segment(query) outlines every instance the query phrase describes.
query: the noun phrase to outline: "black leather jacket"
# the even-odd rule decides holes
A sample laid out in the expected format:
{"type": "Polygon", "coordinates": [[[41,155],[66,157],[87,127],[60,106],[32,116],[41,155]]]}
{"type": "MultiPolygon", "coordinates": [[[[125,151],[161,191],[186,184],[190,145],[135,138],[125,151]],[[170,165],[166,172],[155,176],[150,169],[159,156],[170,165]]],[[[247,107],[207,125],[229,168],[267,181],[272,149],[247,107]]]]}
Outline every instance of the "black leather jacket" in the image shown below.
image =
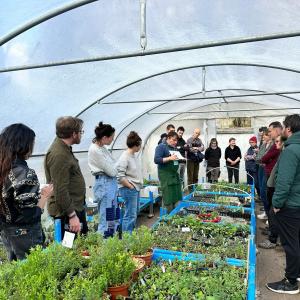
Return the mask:
{"type": "Polygon", "coordinates": [[[13,164],[6,181],[2,189],[2,196],[0,199],[0,218],[1,222],[9,224],[33,224],[41,221],[41,209],[37,206],[40,196],[39,188],[40,186],[37,176],[34,170],[29,168],[25,160],[16,159],[13,164]]]}

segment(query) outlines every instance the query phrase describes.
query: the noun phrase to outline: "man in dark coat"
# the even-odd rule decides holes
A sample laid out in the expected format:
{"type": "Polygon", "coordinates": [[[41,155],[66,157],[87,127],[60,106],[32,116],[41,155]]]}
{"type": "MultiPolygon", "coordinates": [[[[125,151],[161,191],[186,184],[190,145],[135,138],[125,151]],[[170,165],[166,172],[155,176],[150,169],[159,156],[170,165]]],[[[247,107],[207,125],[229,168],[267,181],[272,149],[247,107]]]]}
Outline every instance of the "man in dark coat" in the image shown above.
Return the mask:
{"type": "Polygon", "coordinates": [[[278,163],[278,167],[275,174],[275,191],[272,200],[273,209],[275,214],[275,220],[279,233],[280,239],[286,255],[286,261],[285,278],[280,281],[266,284],[267,288],[274,292],[288,294],[298,294],[299,290],[297,280],[300,280],[300,115],[295,114],[286,117],[284,121],[283,136],[287,137],[284,150],[281,154],[278,163]]]}

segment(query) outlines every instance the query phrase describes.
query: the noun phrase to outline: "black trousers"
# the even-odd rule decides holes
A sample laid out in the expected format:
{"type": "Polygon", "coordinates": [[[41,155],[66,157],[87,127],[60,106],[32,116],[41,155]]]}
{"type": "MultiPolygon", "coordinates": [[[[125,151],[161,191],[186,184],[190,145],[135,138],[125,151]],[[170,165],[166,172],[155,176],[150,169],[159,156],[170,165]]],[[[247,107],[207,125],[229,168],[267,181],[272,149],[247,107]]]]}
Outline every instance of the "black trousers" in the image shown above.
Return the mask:
{"type": "Polygon", "coordinates": [[[274,187],[267,187],[267,200],[270,206],[270,208],[269,212],[267,212],[268,217],[269,229],[270,233],[269,234],[269,241],[276,244],[279,236],[278,230],[275,219],[275,215],[272,204],[272,199],[275,189],[274,187]]]}
{"type": "Polygon", "coordinates": [[[256,169],[255,176],[254,181],[255,179],[255,186],[257,193],[257,194],[260,198],[260,192],[259,179],[258,174],[259,166],[260,165],[256,164],[256,169]]]}
{"type": "MultiPolygon", "coordinates": [[[[77,217],[79,218],[81,225],[81,229],[80,233],[83,234],[87,234],[88,230],[88,228],[86,219],[86,215],[85,208],[84,210],[80,212],[76,211],[77,217]]],[[[69,220],[68,216],[63,216],[65,217],[55,218],[56,219],[60,219],[61,221],[61,234],[62,240],[64,237],[64,232],[67,231],[68,231],[69,220]]]]}
{"type": "Polygon", "coordinates": [[[235,183],[239,183],[239,169],[235,169],[236,168],[240,167],[239,166],[235,166],[235,168],[234,169],[232,168],[227,167],[228,175],[228,179],[229,183],[232,183],[232,179],[234,175],[234,177],[235,183]]]}
{"type": "Polygon", "coordinates": [[[4,246],[6,249],[8,258],[10,261],[20,259],[24,259],[29,252],[31,248],[40,245],[44,245],[45,237],[42,229],[41,222],[34,224],[21,225],[17,225],[1,224],[1,235],[4,246]]]}
{"type": "Polygon", "coordinates": [[[285,277],[291,280],[294,281],[299,277],[300,273],[300,209],[289,208],[285,207],[275,214],[274,218],[279,234],[282,245],[285,251],[286,257],[286,264],[285,277]]]}

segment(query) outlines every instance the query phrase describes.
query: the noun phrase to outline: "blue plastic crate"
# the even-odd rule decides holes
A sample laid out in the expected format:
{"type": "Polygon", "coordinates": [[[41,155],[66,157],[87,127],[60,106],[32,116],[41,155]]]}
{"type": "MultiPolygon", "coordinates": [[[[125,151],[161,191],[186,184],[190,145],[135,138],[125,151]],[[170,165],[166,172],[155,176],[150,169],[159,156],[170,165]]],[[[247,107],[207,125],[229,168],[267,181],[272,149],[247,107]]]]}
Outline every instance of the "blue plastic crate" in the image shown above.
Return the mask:
{"type": "MultiPolygon", "coordinates": [[[[173,261],[173,260],[194,261],[204,261],[205,259],[205,255],[201,254],[193,253],[188,253],[182,252],[163,249],[158,248],[154,248],[153,253],[153,260],[164,260],[168,261],[169,260],[173,261]]],[[[247,263],[243,260],[232,258],[226,258],[224,261],[230,265],[238,267],[244,266],[247,263]]]]}

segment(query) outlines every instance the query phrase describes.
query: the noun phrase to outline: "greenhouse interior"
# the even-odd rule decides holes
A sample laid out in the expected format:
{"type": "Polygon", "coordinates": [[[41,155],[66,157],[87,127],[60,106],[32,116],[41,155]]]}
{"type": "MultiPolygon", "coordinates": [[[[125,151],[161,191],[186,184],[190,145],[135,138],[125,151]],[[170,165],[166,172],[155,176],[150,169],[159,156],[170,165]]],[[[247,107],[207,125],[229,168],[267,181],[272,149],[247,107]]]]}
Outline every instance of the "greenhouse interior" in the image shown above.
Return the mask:
{"type": "Polygon", "coordinates": [[[0,201],[0,299],[101,299],[264,300],[299,299],[300,269],[300,7],[300,1],[243,0],[215,1],[191,0],[46,0],[13,0],[0,2],[0,92],[2,104],[0,123],[0,183],[2,190],[0,201]]]}

